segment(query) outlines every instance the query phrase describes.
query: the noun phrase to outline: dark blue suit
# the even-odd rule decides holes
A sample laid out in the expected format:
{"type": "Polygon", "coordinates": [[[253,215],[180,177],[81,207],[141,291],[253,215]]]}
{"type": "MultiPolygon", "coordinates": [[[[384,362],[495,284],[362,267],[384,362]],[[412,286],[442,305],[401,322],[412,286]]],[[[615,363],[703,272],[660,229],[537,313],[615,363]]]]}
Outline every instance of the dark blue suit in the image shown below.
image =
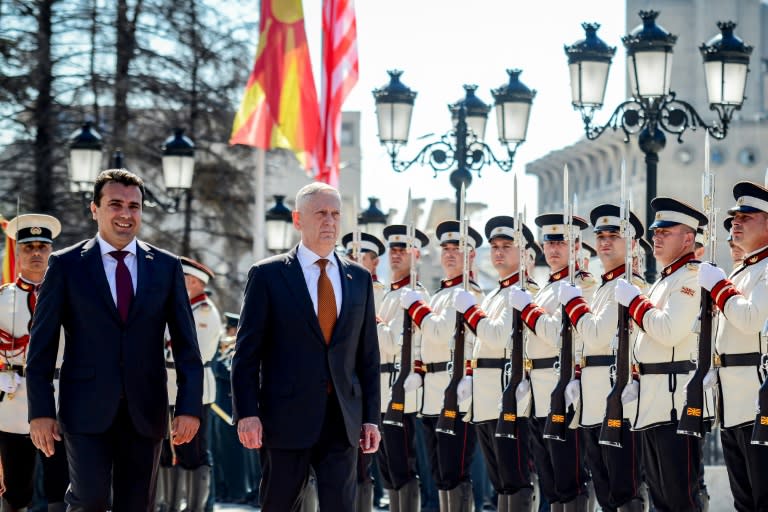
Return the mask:
{"type": "Polygon", "coordinates": [[[60,328],[65,330],[64,361],[61,368],[58,419],[64,433],[71,467],[77,469],[72,478],[73,487],[67,498],[71,506],[81,502],[84,510],[93,510],[85,504],[92,503],[100,510],[105,493],[109,497],[110,475],[114,481],[114,510],[140,510],[143,502],[153,498],[157,459],[156,448],[168,430],[168,407],[164,347],[164,335],[166,323],[170,332],[179,383],[176,414],[201,417],[202,368],[193,319],[178,257],[141,242],[137,243],[137,288],[126,323],[122,321],[110,291],[97,239],[91,239],[50,255],[48,270],[41,288],[31,331],[27,368],[29,418],[57,417],[52,385],[60,328]]]}
{"type": "MultiPolygon", "coordinates": [[[[232,367],[233,409],[235,422],[244,417],[257,416],[262,420],[265,470],[262,488],[271,473],[283,496],[298,495],[305,476],[303,462],[289,461],[300,473],[298,482],[285,474],[286,453],[309,458],[317,473],[321,507],[331,510],[346,510],[350,490],[354,496],[354,464],[363,423],[378,424],[380,419],[379,355],[371,274],[358,264],[336,257],[339,266],[342,294],[341,308],[330,342],[326,345],[295,249],[255,264],[250,270],[241,313],[232,367]],[[336,467],[322,469],[320,461],[330,448],[335,451],[336,467]],[[323,501],[329,498],[326,489],[332,489],[333,501],[323,501]]],[[[289,510],[293,503],[283,501],[270,501],[270,489],[266,489],[265,510],[289,510]]]]}

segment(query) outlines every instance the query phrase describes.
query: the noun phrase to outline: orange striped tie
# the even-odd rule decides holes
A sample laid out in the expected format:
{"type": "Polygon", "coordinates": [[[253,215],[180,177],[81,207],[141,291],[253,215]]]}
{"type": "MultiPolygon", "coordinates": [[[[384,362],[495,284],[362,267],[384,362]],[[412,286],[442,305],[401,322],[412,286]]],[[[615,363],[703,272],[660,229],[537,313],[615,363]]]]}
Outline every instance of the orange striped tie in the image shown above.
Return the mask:
{"type": "Polygon", "coordinates": [[[329,262],[329,260],[323,258],[315,261],[320,268],[320,275],[318,279],[317,289],[318,299],[318,320],[325,339],[326,344],[330,343],[331,338],[337,317],[336,303],[335,296],[332,284],[326,272],[326,267],[329,262]]]}

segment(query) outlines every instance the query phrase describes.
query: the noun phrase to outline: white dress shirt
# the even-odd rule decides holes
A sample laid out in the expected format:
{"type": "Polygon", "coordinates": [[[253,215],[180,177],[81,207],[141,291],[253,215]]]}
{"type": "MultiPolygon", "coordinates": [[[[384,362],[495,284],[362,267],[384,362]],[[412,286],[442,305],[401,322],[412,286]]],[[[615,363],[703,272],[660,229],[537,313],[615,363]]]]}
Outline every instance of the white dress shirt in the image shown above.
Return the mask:
{"type": "MultiPolygon", "coordinates": [[[[117,259],[108,253],[118,250],[105,241],[97,234],[96,238],[99,244],[103,264],[106,276],[115,305],[117,305],[116,278],[117,259]]],[[[135,297],[137,286],[137,245],[135,237],[123,250],[129,253],[125,256],[124,261],[131,275],[134,293],[135,297]]]]}
{"type": "Polygon", "coordinates": [[[318,255],[309,249],[300,241],[297,252],[297,255],[316,314],[318,310],[318,299],[317,284],[320,274],[320,267],[316,264],[317,260],[324,258],[330,262],[326,265],[326,272],[332,284],[334,292],[337,312],[337,318],[340,313],[342,301],[342,296],[341,279],[339,265],[333,250],[328,255],[322,256],[318,255]]]}

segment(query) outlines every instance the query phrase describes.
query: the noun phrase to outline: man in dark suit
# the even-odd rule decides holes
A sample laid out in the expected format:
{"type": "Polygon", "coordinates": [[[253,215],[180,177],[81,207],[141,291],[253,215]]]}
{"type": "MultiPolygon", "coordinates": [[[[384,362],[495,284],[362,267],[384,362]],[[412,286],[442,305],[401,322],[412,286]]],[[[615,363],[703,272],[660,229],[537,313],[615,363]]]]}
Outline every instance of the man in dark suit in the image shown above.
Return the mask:
{"type": "Polygon", "coordinates": [[[242,307],[232,368],[233,410],[240,440],[246,448],[262,448],[262,510],[283,512],[296,509],[311,466],[316,474],[320,509],[334,512],[353,511],[356,487],[355,471],[358,444],[366,454],[376,452],[380,438],[378,427],[380,402],[379,359],[371,275],[363,267],[335,255],[334,250],[339,232],[341,200],[337,189],[321,183],[311,183],[297,193],[293,224],[301,233],[301,243],[290,252],[258,262],[250,270],[242,307]]]}
{"type": "Polygon", "coordinates": [[[144,190],[141,178],[121,168],[102,172],[96,179],[91,211],[98,226],[98,236],[51,255],[34,315],[26,371],[28,386],[30,433],[33,443],[49,457],[54,452],[53,442],[64,437],[72,482],[65,498],[70,511],[102,512],[108,509],[112,491],[112,511],[140,512],[149,511],[153,500],[161,440],[168,431],[168,405],[164,350],[164,330],[168,326],[177,373],[178,395],[170,434],[175,445],[190,441],[200,425],[202,391],[202,366],[179,258],[136,239],[141,223],[144,190]],[[61,368],[58,417],[52,384],[61,327],[65,332],[64,361],[61,368]]]}

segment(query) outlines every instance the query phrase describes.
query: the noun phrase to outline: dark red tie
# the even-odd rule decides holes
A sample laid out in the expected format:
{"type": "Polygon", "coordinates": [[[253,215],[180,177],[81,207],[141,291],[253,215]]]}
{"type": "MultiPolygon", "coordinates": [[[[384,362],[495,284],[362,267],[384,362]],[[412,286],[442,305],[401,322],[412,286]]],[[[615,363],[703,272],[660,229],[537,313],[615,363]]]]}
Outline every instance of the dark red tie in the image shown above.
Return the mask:
{"type": "Polygon", "coordinates": [[[134,293],[132,280],[130,272],[123,259],[130,253],[122,250],[120,251],[111,251],[109,254],[114,257],[117,261],[115,276],[117,303],[117,307],[123,322],[127,321],[128,314],[134,293]]]}

